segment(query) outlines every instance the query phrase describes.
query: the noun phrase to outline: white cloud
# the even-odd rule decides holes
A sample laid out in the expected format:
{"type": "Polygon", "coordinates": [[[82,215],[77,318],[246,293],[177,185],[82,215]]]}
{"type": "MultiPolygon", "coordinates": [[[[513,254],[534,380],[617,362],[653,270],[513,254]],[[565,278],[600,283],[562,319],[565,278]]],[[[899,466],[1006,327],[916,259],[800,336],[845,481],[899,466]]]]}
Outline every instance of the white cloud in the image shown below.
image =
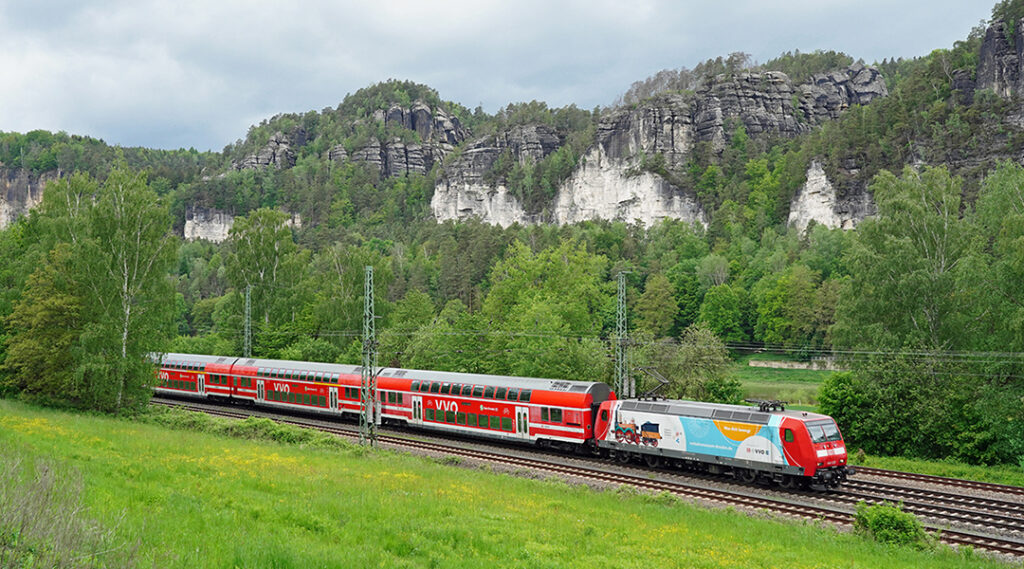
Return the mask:
{"type": "Polygon", "coordinates": [[[375,2],[325,1],[298,2],[113,0],[87,3],[57,0],[29,3],[0,0],[0,68],[5,69],[0,99],[0,131],[24,131],[40,128],[98,136],[113,144],[216,149],[245,135],[248,125],[279,112],[297,112],[337,105],[347,93],[388,78],[409,79],[431,85],[445,98],[494,111],[510,102],[537,99],[556,107],[574,102],[584,108],[608,104],[632,83],[664,68],[691,67],[710,57],[744,50],[762,62],[786,50],[837,49],[869,61],[891,56],[914,57],[964,38],[979,19],[989,17],[991,1],[840,2],[828,0],[775,3],[750,0],[698,3],[657,0],[475,1],[419,2],[388,0],[375,2]]]}

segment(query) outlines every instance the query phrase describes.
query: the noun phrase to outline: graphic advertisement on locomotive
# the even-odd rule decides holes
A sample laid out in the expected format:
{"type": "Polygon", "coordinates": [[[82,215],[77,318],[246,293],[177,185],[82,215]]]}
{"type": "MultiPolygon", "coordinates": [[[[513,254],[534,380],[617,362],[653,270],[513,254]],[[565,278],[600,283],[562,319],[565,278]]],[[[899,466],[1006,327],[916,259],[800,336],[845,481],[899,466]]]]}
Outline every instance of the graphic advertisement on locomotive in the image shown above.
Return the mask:
{"type": "Polygon", "coordinates": [[[597,432],[600,440],[619,443],[626,443],[668,451],[668,455],[691,453],[773,464],[785,464],[784,454],[777,442],[777,435],[782,417],[770,416],[767,424],[763,425],[695,417],[679,416],[636,410],[623,409],[624,401],[617,401],[611,407],[612,418],[605,433],[597,432]]]}

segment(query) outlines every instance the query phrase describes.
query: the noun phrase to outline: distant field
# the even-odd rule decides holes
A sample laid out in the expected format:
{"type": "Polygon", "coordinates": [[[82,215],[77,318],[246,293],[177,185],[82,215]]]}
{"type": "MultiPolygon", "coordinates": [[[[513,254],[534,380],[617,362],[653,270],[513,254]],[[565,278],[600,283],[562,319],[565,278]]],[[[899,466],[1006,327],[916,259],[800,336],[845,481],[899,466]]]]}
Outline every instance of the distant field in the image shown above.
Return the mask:
{"type": "Polygon", "coordinates": [[[751,367],[748,362],[752,359],[762,360],[793,361],[782,357],[765,354],[744,357],[736,362],[731,369],[733,376],[741,382],[745,396],[751,398],[784,400],[799,406],[816,406],[818,386],[833,372],[828,371],[756,367],[751,367]]]}
{"type": "Polygon", "coordinates": [[[71,415],[0,400],[0,445],[7,460],[20,458],[28,464],[44,458],[61,472],[77,471],[84,481],[83,498],[89,513],[126,543],[140,543],[137,558],[141,567],[467,567],[728,568],[928,567],[933,568],[1005,567],[997,563],[943,550],[936,552],[898,550],[811,524],[765,520],[729,511],[707,511],[666,496],[640,496],[629,492],[595,491],[557,481],[543,481],[452,466],[439,461],[404,454],[243,440],[100,417],[71,415]]]}

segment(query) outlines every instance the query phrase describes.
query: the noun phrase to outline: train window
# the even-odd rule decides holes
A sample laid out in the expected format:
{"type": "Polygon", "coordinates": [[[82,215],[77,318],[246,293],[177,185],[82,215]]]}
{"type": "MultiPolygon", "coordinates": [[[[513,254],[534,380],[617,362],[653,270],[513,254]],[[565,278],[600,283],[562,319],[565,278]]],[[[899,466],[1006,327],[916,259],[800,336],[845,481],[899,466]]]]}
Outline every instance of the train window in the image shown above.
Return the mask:
{"type": "Polygon", "coordinates": [[[465,397],[471,396],[473,390],[473,386],[469,385],[464,385],[462,389],[461,395],[465,397]]]}
{"type": "Polygon", "coordinates": [[[500,400],[504,400],[506,397],[507,389],[502,387],[496,389],[495,398],[500,400]]]}
{"type": "Polygon", "coordinates": [[[483,397],[484,389],[482,386],[475,386],[472,393],[473,397],[479,398],[483,397]]]}
{"type": "Polygon", "coordinates": [[[501,420],[501,430],[509,432],[512,432],[513,428],[512,427],[512,419],[508,417],[503,417],[501,420]]]}
{"type": "Polygon", "coordinates": [[[451,384],[445,383],[441,385],[440,392],[442,394],[449,394],[451,388],[451,384]]]}
{"type": "Polygon", "coordinates": [[[418,381],[413,381],[411,385],[411,391],[415,392],[419,392],[419,387],[420,385],[418,381]]]}
{"type": "Polygon", "coordinates": [[[460,412],[459,411],[456,415],[456,423],[459,425],[466,425],[466,413],[460,412]]]}
{"type": "Polygon", "coordinates": [[[607,409],[602,409],[601,412],[601,420],[603,421],[607,421],[608,419],[608,413],[607,409]]]}
{"type": "Polygon", "coordinates": [[[507,399],[509,401],[517,401],[518,397],[518,390],[513,389],[509,389],[507,399]]]}
{"type": "Polygon", "coordinates": [[[445,414],[445,421],[449,423],[455,423],[456,416],[456,412],[454,411],[446,411],[445,414]]]}
{"type": "Polygon", "coordinates": [[[426,420],[433,421],[435,417],[435,410],[433,409],[426,409],[426,420]]]}
{"type": "Polygon", "coordinates": [[[484,394],[484,398],[492,399],[494,396],[495,387],[486,387],[485,390],[484,394]]]}
{"type": "Polygon", "coordinates": [[[434,393],[435,394],[439,392],[440,388],[440,384],[435,382],[431,382],[430,389],[430,393],[434,393]]]}
{"type": "Polygon", "coordinates": [[[531,397],[531,390],[524,390],[520,392],[519,401],[522,402],[529,402],[531,397]]]}
{"type": "Polygon", "coordinates": [[[562,409],[556,409],[552,408],[550,411],[550,417],[552,422],[562,423],[562,409]]]}
{"type": "Polygon", "coordinates": [[[482,414],[481,413],[478,417],[478,426],[481,428],[488,428],[488,420],[489,416],[482,414]]]}
{"type": "Polygon", "coordinates": [[[549,421],[549,409],[546,407],[542,407],[541,410],[541,420],[544,421],[549,421]]]}
{"type": "Polygon", "coordinates": [[[499,429],[500,425],[500,417],[496,416],[490,416],[489,418],[490,424],[490,428],[495,430],[499,429]]]}
{"type": "Polygon", "coordinates": [[[784,438],[785,442],[792,442],[795,440],[793,431],[792,430],[788,428],[784,430],[784,438]]]}
{"type": "Polygon", "coordinates": [[[474,413],[469,413],[467,417],[468,421],[468,426],[475,427],[477,426],[477,415],[474,413]]]}
{"type": "Polygon", "coordinates": [[[404,397],[403,393],[397,393],[396,396],[397,404],[402,405],[404,404],[404,397]]]}
{"type": "Polygon", "coordinates": [[[393,400],[395,399],[394,395],[396,395],[392,392],[386,392],[386,397],[387,403],[392,404],[396,401],[393,400]]]}

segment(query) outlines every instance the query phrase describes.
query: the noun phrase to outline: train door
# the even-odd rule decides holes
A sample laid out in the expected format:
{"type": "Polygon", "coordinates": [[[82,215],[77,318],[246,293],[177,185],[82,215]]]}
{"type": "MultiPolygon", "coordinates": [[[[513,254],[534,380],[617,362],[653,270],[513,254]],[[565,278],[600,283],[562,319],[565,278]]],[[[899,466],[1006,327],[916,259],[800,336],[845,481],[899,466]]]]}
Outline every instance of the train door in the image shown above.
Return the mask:
{"type": "Polygon", "coordinates": [[[332,411],[338,411],[338,387],[329,387],[329,409],[332,411]]]}
{"type": "Polygon", "coordinates": [[[265,397],[265,392],[264,383],[262,379],[257,379],[257,402],[263,402],[265,397]]]}
{"type": "Polygon", "coordinates": [[[197,392],[200,394],[205,394],[205,374],[201,373],[197,375],[197,392]]]}
{"type": "Polygon", "coordinates": [[[529,408],[525,407],[516,407],[516,415],[517,419],[516,424],[516,428],[517,438],[529,439],[529,408]]]}
{"type": "Polygon", "coordinates": [[[414,395],[412,398],[412,424],[421,424],[423,419],[422,397],[414,395]]]}

